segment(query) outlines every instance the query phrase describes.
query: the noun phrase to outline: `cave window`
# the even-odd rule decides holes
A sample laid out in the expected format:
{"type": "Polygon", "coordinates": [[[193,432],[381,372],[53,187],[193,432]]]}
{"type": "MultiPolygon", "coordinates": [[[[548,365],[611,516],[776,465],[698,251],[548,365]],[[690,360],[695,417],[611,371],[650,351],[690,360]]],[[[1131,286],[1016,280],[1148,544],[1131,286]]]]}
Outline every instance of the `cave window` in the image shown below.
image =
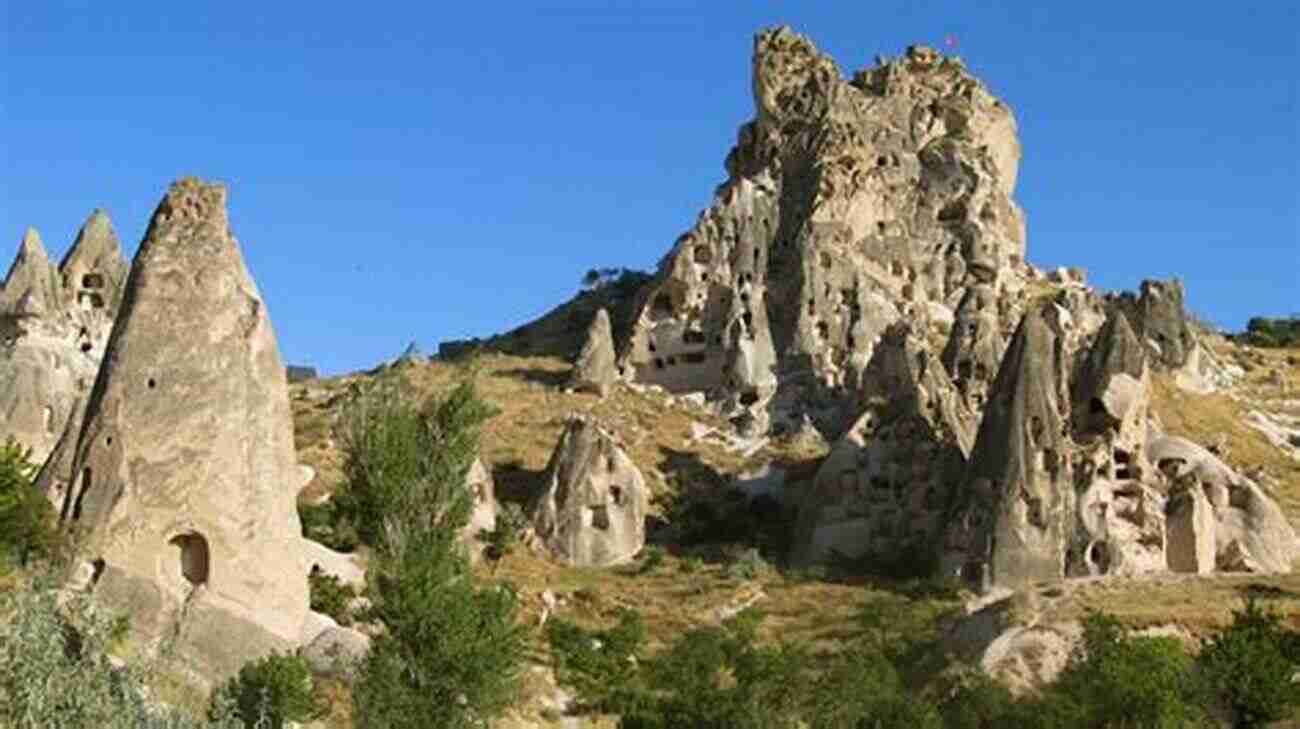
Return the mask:
{"type": "Polygon", "coordinates": [[[664,369],[665,365],[663,358],[654,358],[654,366],[658,369],[664,369]]]}
{"type": "Polygon", "coordinates": [[[758,402],[759,396],[757,392],[752,390],[741,394],[739,398],[740,404],[747,407],[758,402]]]}
{"type": "Polygon", "coordinates": [[[622,506],[624,502],[624,493],[622,487],[614,485],[610,487],[610,492],[613,503],[617,506],[622,506]]]}
{"type": "Polygon", "coordinates": [[[696,352],[692,353],[686,353],[681,356],[686,363],[695,364],[702,364],[706,362],[706,355],[701,352],[696,352]]]}
{"type": "Polygon", "coordinates": [[[170,544],[177,547],[179,567],[181,576],[193,586],[197,587],[206,584],[209,578],[210,562],[210,554],[207,540],[200,534],[193,532],[179,535],[170,540],[170,544]]]}
{"type": "Polygon", "coordinates": [[[650,353],[654,353],[657,351],[655,343],[651,340],[648,344],[648,350],[650,353]]]}
{"type": "Polygon", "coordinates": [[[149,389],[154,389],[157,385],[156,379],[152,378],[148,378],[146,384],[149,389]]]}
{"type": "Polygon", "coordinates": [[[610,520],[607,505],[601,505],[590,506],[591,514],[591,525],[595,528],[603,531],[610,529],[610,520]]]}
{"type": "Polygon", "coordinates": [[[671,356],[666,359],[666,364],[669,366],[675,366],[676,364],[676,358],[671,356]]]}
{"type": "Polygon", "coordinates": [[[683,332],[682,341],[687,344],[707,344],[707,336],[702,332],[697,330],[689,329],[683,332]]]}
{"type": "Polygon", "coordinates": [[[104,280],[102,275],[97,273],[90,273],[83,276],[82,284],[83,288],[99,289],[104,287],[104,280]]]}
{"type": "Polygon", "coordinates": [[[699,244],[694,247],[693,256],[695,262],[701,264],[707,264],[711,262],[712,258],[712,253],[706,244],[699,244]]]}
{"type": "Polygon", "coordinates": [[[655,312],[660,313],[671,314],[673,310],[672,300],[669,294],[665,293],[659,293],[654,300],[654,307],[655,312]]]}

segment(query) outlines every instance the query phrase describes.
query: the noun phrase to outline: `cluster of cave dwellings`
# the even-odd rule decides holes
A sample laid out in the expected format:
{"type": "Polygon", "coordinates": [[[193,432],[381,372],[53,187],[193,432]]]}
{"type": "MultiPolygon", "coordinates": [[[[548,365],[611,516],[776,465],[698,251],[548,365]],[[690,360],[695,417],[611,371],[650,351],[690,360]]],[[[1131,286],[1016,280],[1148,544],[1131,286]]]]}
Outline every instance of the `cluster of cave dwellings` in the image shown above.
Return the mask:
{"type": "MultiPolygon", "coordinates": [[[[97,310],[106,307],[106,302],[104,296],[104,290],[106,286],[106,279],[102,273],[87,273],[82,275],[80,285],[77,290],[75,299],[78,305],[84,310],[97,310]]],[[[66,289],[71,288],[65,276],[63,284],[66,289]]]]}

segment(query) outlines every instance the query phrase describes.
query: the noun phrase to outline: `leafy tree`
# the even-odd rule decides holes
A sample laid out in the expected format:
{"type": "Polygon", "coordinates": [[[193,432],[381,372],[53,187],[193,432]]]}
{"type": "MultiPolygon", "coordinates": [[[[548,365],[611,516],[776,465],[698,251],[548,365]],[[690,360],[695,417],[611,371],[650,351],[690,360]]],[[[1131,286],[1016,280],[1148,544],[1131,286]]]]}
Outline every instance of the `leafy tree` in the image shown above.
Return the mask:
{"type": "Polygon", "coordinates": [[[339,507],[352,517],[362,538],[377,550],[371,564],[373,613],[388,630],[374,642],[354,688],[356,726],[366,729],[483,727],[513,701],[524,645],[521,629],[516,622],[518,599],[510,587],[476,585],[459,535],[470,518],[474,500],[465,479],[478,450],[481,424],[496,412],[480,398],[470,378],[445,395],[417,406],[400,375],[389,372],[353,402],[345,416],[344,446],[346,483],[339,507]]]}
{"type": "Polygon", "coordinates": [[[37,468],[30,460],[31,451],[22,447],[11,437],[0,448],[0,561],[11,559],[24,566],[34,557],[54,557],[58,555],[61,542],[56,524],[56,515],[48,500],[34,488],[33,483],[37,468]]]}
{"type": "Polygon", "coordinates": [[[1249,597],[1243,609],[1233,613],[1233,623],[1208,642],[1198,658],[1198,663],[1216,695],[1232,715],[1235,727],[1251,729],[1285,718],[1293,708],[1300,705],[1300,686],[1291,680],[1300,667],[1300,634],[1283,628],[1280,615],[1261,606],[1253,597],[1249,597]]]}
{"type": "Polygon", "coordinates": [[[1066,670],[1035,708],[1041,717],[1052,717],[1055,725],[1106,728],[1180,729],[1206,725],[1206,696],[1191,659],[1172,638],[1129,637],[1114,617],[1092,612],[1084,620],[1084,638],[1066,670]]]}
{"type": "Polygon", "coordinates": [[[245,664],[240,671],[215,693],[211,715],[219,717],[227,706],[233,706],[235,715],[241,720],[245,729],[281,729],[289,722],[309,721],[324,714],[324,708],[314,695],[312,674],[305,659],[292,655],[274,653],[259,660],[245,664]]]}

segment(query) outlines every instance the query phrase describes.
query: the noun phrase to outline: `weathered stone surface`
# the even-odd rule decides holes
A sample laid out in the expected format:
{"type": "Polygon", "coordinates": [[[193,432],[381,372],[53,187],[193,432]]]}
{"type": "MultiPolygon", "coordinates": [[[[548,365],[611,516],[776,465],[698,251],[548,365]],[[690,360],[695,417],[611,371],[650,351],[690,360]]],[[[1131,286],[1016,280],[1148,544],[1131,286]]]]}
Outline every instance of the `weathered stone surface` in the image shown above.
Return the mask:
{"type": "Polygon", "coordinates": [[[1109,430],[1144,430],[1147,411],[1146,393],[1149,386],[1149,376],[1145,352],[1123,313],[1116,311],[1107,320],[1083,363],[1073,389],[1075,429],[1086,432],[1104,433],[1109,430]]]}
{"type": "Polygon", "coordinates": [[[369,654],[371,646],[371,637],[355,629],[335,625],[327,627],[301,649],[300,654],[306,661],[314,674],[318,675],[349,679],[354,678],[359,667],[369,654]]]}
{"type": "Polygon", "coordinates": [[[951,504],[953,486],[960,478],[973,442],[973,414],[962,404],[942,364],[926,348],[909,324],[893,324],[880,341],[863,377],[864,412],[826,458],[802,503],[795,533],[793,559],[801,564],[825,560],[835,552],[854,559],[868,554],[893,561],[911,552],[918,557],[932,549],[943,529],[943,519],[951,504]]]}
{"type": "Polygon", "coordinates": [[[535,531],[542,543],[558,560],[577,566],[605,566],[629,560],[644,546],[648,491],[642,475],[612,434],[590,418],[575,415],[569,419],[547,467],[544,487],[530,507],[535,531]]]}
{"type": "Polygon", "coordinates": [[[98,210],[88,219],[58,270],[51,263],[35,230],[28,230],[0,295],[0,438],[12,436],[32,450],[35,461],[43,462],[74,414],[73,403],[87,400],[120,299],[125,273],[125,263],[118,240],[105,213],[98,210]]]}
{"type": "Polygon", "coordinates": [[[603,397],[607,395],[619,376],[614,348],[612,330],[609,315],[606,309],[601,308],[597,312],[588,331],[586,341],[576,360],[570,384],[575,388],[594,392],[603,397]]]}
{"type": "Polygon", "coordinates": [[[1127,292],[1108,298],[1107,303],[1111,308],[1125,313],[1139,338],[1150,348],[1158,362],[1164,366],[1173,369],[1184,366],[1197,346],[1197,338],[1185,308],[1185,292],[1181,280],[1172,279],[1167,281],[1144,280],[1137,295],[1127,292]]]}
{"type": "Polygon", "coordinates": [[[475,560],[481,556],[483,544],[479,539],[481,532],[495,530],[498,510],[498,505],[495,494],[495,483],[493,477],[480,458],[475,458],[466,476],[466,484],[474,499],[474,506],[469,520],[461,533],[462,542],[467,545],[472,556],[475,560]]]}
{"type": "Polygon", "coordinates": [[[1148,459],[1176,479],[1195,477],[1205,492],[1214,511],[1216,561],[1220,570],[1277,573],[1289,572],[1292,564],[1300,555],[1295,533],[1281,509],[1255,482],[1239,474],[1205,449],[1183,438],[1165,435],[1152,440],[1148,447],[1148,459]]]}
{"type": "Polygon", "coordinates": [[[1199,482],[1192,480],[1190,486],[1171,496],[1168,507],[1166,552],[1169,571],[1198,574],[1207,574],[1215,568],[1215,546],[1216,540],[1214,511],[1199,482]]]}
{"type": "Polygon", "coordinates": [[[366,570],[365,564],[357,555],[338,552],[309,539],[303,539],[301,549],[309,573],[318,572],[335,577],[345,584],[351,585],[359,590],[365,588],[366,582],[365,576],[366,570]]]}
{"type": "Polygon", "coordinates": [[[1023,287],[1024,222],[1012,198],[1020,152],[1013,114],[956,60],[921,46],[845,80],[833,61],[786,27],[760,32],[753,50],[755,119],[743,126],[726,162],[728,177],[694,227],[679,239],[644,293],[625,359],[625,368],[637,380],[675,390],[710,390],[728,413],[761,425],[774,415],[796,419],[806,413],[821,421],[835,415],[845,387],[854,387],[887,325],[904,316],[953,311],[976,283],[1004,298],[1023,287]]]}
{"type": "Polygon", "coordinates": [[[962,571],[971,578],[986,570],[993,584],[1014,586],[1033,581],[1060,579],[1064,573],[1066,547],[1074,526],[1074,494],[1071,464],[1072,443],[1068,437],[1068,404],[1061,401],[1060,355],[1056,351],[1057,336],[1048,322],[1049,310],[1045,308],[1026,313],[1014,335],[992,386],[971,457],[971,462],[945,542],[943,563],[949,571],[962,571]]]}
{"type": "Polygon", "coordinates": [[[948,341],[942,355],[943,364],[952,375],[959,390],[969,406],[977,411],[982,410],[988,395],[988,389],[997,372],[1005,347],[1002,331],[1003,326],[998,314],[998,299],[993,288],[984,283],[968,287],[958,307],[948,341]]]}
{"type": "Polygon", "coordinates": [[[127,289],[85,417],[71,471],[76,478],[60,509],[63,524],[84,534],[80,553],[102,565],[93,590],[104,603],[131,610],[133,630],[148,641],[174,636],[177,655],[194,663],[204,674],[220,677],[238,669],[245,661],[296,645],[307,611],[307,573],[294,501],[298,478],[285,373],[265,307],[228,226],[225,187],[187,178],[172,185],[156,211],[129,274],[127,289]]]}

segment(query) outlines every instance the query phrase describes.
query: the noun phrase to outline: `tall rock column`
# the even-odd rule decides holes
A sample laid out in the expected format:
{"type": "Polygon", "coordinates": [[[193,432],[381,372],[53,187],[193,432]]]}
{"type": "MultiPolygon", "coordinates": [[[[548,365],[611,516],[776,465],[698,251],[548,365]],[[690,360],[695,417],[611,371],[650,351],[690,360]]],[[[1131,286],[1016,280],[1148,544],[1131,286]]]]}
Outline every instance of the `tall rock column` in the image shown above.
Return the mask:
{"type": "Polygon", "coordinates": [[[132,629],[146,640],[174,639],[178,654],[209,675],[229,675],[247,660],[294,645],[308,610],[307,570],[299,547],[300,527],[295,507],[296,463],[285,374],[268,314],[228,225],[225,187],[189,178],[174,183],[158,207],[131,268],[122,305],[86,412],[71,469],[74,479],[60,510],[64,525],[82,534],[81,556],[94,565],[93,589],[99,599],[133,614],[132,629]]]}

